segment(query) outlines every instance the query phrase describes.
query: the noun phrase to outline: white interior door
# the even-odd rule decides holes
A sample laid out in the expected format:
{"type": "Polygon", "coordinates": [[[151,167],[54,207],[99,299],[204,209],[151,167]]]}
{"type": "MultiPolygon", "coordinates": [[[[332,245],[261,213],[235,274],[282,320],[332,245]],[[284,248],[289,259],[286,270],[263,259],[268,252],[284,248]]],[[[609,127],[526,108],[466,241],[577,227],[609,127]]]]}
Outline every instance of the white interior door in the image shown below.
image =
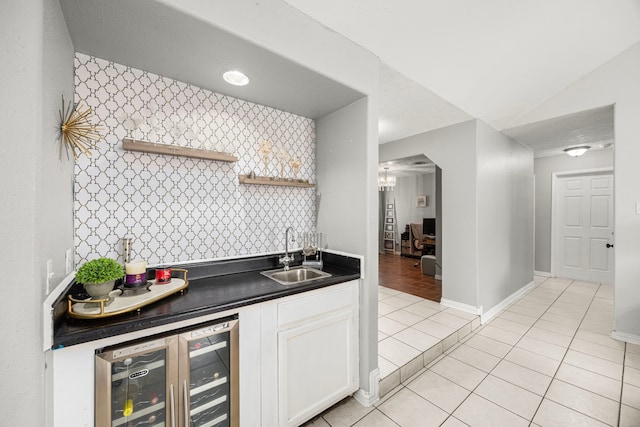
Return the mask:
{"type": "Polygon", "coordinates": [[[555,236],[554,241],[554,275],[580,280],[611,284],[613,283],[613,174],[592,174],[559,177],[555,182],[556,188],[554,223],[555,236]]]}

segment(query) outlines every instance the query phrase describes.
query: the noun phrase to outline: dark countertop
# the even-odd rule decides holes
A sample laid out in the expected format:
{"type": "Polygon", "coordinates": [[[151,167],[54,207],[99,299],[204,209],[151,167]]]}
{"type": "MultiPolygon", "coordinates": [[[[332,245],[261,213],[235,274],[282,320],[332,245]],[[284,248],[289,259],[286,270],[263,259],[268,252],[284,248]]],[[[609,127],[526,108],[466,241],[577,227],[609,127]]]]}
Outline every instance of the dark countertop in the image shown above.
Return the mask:
{"type": "MultiPolygon", "coordinates": [[[[54,349],[119,335],[237,308],[320,288],[360,278],[360,259],[323,252],[324,271],[330,273],[331,277],[320,279],[297,285],[282,285],[260,274],[261,271],[280,268],[277,264],[277,256],[266,256],[183,265],[177,264],[171,266],[188,269],[189,286],[182,294],[178,293],[144,307],[140,310],[102,319],[82,319],[70,318],[66,313],[66,296],[70,294],[75,296],[83,292],[81,285],[73,283],[69,289],[54,305],[54,349]]],[[[301,255],[297,254],[296,259],[301,260],[301,255]]],[[[176,272],[175,277],[181,277],[176,272]]]]}

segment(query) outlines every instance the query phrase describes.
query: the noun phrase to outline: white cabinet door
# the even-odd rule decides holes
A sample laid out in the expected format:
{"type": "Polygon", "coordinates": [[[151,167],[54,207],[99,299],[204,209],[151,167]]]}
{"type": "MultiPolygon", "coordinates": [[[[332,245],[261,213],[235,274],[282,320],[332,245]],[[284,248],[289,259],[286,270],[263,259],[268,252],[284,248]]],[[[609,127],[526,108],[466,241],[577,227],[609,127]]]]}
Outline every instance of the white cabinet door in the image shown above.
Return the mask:
{"type": "Polygon", "coordinates": [[[280,425],[297,426],[353,392],[357,386],[355,382],[357,375],[357,333],[353,309],[336,313],[278,332],[278,368],[280,425]]]}

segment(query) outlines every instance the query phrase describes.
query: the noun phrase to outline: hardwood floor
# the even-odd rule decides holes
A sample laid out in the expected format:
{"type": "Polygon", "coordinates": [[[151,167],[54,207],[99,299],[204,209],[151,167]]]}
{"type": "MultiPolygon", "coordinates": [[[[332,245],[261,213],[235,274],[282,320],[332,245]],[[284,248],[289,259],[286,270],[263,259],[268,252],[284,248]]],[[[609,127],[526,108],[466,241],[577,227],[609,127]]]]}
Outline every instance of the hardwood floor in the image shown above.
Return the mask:
{"type": "Polygon", "coordinates": [[[379,254],[379,285],[394,289],[434,301],[439,302],[442,296],[442,285],[441,280],[437,280],[430,276],[422,274],[420,267],[414,265],[421,260],[414,258],[410,258],[392,254],[379,254]]]}

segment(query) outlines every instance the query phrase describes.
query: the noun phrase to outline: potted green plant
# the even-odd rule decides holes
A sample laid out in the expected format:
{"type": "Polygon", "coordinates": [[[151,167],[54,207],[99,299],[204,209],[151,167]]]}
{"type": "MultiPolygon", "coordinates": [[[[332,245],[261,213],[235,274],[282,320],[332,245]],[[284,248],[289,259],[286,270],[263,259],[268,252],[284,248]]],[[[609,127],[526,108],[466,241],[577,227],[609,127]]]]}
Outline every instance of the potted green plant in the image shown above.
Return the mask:
{"type": "Polygon", "coordinates": [[[86,291],[94,300],[101,299],[108,299],[110,291],[114,289],[116,279],[121,279],[124,275],[124,269],[118,262],[110,258],[104,257],[92,260],[82,265],[78,270],[75,277],[76,282],[83,284],[86,291]]]}

